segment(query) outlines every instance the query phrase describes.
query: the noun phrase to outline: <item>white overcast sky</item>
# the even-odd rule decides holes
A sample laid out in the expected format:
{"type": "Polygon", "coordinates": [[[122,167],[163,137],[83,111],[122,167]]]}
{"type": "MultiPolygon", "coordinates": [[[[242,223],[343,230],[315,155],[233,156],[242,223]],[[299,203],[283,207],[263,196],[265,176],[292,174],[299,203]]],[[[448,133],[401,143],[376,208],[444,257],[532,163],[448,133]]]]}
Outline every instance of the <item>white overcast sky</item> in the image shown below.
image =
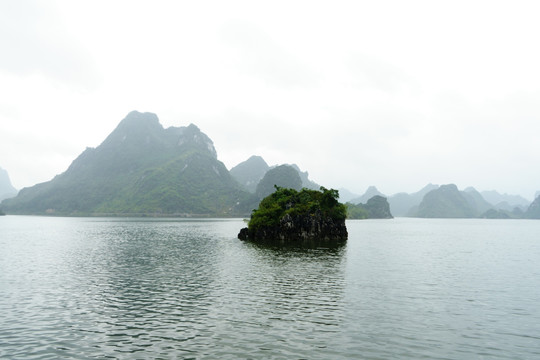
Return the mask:
{"type": "Polygon", "coordinates": [[[315,181],[327,187],[344,187],[361,194],[372,184],[385,194],[416,191],[428,183],[448,184],[522,195],[531,200],[540,186],[540,1],[243,1],[40,1],[0,0],[0,166],[9,172],[14,187],[21,188],[47,181],[63,171],[87,147],[97,147],[131,110],[156,113],[164,127],[195,124],[213,140],[220,159],[229,169],[252,155],[261,155],[269,164],[296,163],[315,181]]]}

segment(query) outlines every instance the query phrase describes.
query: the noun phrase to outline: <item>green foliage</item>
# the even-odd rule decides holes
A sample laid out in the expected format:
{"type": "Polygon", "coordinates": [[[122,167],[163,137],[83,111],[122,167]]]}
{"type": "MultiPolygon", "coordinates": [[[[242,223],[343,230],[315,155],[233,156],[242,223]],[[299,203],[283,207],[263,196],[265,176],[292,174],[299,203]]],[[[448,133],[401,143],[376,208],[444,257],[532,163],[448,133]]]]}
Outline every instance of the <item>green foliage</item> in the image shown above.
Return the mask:
{"type": "Polygon", "coordinates": [[[243,204],[251,195],[241,189],[222,163],[217,160],[211,141],[193,125],[183,128],[163,129],[156,118],[146,115],[123,120],[99,147],[86,149],[71,165],[67,170],[50,181],[21,190],[18,196],[3,203],[3,209],[10,214],[54,214],[58,215],[117,214],[139,215],[146,214],[188,214],[226,216],[245,214],[249,209],[240,209],[238,204],[243,204]]]}
{"type": "Polygon", "coordinates": [[[180,156],[158,167],[148,168],[114,197],[114,201],[108,201],[97,207],[97,212],[106,213],[146,213],[169,214],[201,214],[226,215],[232,213],[231,206],[237,202],[245,199],[249,195],[237,188],[224,166],[211,157],[196,152],[180,156]]]}
{"type": "Polygon", "coordinates": [[[346,203],[347,209],[347,218],[352,219],[368,219],[369,215],[368,210],[364,208],[361,203],[357,205],[350,203],[346,203]]]}
{"type": "Polygon", "coordinates": [[[375,195],[366,202],[365,207],[369,214],[369,218],[376,219],[388,219],[393,217],[390,211],[390,207],[388,202],[386,198],[378,195],[375,195]]]}
{"type": "Polygon", "coordinates": [[[305,188],[300,191],[290,188],[283,188],[275,185],[275,192],[264,198],[259,204],[259,208],[253,211],[248,226],[249,230],[255,230],[261,227],[269,227],[278,225],[281,218],[288,214],[292,216],[303,215],[312,215],[319,211],[325,216],[337,220],[345,220],[347,211],[346,206],[338,202],[339,194],[337,190],[321,187],[320,191],[307,189],[305,188]]]}
{"type": "Polygon", "coordinates": [[[375,195],[368,200],[366,204],[357,204],[347,203],[348,218],[353,219],[388,219],[393,218],[390,212],[389,204],[386,198],[378,195],[375,195]]]}

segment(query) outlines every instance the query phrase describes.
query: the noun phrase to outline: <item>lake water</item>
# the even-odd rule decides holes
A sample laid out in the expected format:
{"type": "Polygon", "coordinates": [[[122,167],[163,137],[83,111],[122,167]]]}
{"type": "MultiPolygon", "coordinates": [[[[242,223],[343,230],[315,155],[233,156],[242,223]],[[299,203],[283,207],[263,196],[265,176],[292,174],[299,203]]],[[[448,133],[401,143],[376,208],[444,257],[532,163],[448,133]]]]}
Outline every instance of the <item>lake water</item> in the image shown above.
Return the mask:
{"type": "Polygon", "coordinates": [[[136,359],[220,358],[243,359],[540,359],[540,221],[512,220],[443,220],[409,219],[348,221],[349,241],[338,249],[283,249],[258,246],[235,239],[239,229],[245,225],[242,220],[125,219],[113,218],[65,218],[0,216],[0,358],[11,359],[105,358],[136,359]]]}

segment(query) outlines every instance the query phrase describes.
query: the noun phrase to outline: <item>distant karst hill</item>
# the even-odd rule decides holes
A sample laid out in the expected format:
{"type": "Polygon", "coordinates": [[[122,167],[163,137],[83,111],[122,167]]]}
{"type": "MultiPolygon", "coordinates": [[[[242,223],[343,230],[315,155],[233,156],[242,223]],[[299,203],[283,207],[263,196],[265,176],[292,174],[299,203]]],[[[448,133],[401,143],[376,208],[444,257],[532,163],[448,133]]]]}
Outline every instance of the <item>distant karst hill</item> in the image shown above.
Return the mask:
{"type": "Polygon", "coordinates": [[[8,198],[14,197],[17,193],[17,191],[13,186],[9,177],[9,176],[8,172],[0,167],[0,201],[1,201],[8,198]]]}
{"type": "Polygon", "coordinates": [[[528,200],[518,195],[501,194],[494,190],[489,191],[482,191],[481,193],[482,197],[496,209],[511,211],[515,209],[516,207],[524,211],[525,211],[530,204],[530,200],[528,200]]]}
{"type": "Polygon", "coordinates": [[[443,185],[438,188],[427,193],[424,197],[418,208],[416,215],[417,217],[428,218],[469,218],[478,216],[478,212],[469,202],[465,194],[459,191],[456,185],[452,184],[443,185]]]}
{"type": "Polygon", "coordinates": [[[439,185],[429,184],[417,192],[411,194],[405,193],[398,193],[389,197],[388,200],[393,215],[398,216],[425,217],[471,217],[492,218],[509,219],[522,218],[530,203],[529,201],[518,195],[499,194],[496,190],[478,192],[474,187],[469,187],[462,191],[458,191],[454,184],[445,185],[441,191],[433,193],[425,198],[427,194],[435,190],[439,189],[439,185]],[[424,201],[421,210],[419,205],[424,201]]]}
{"type": "Polygon", "coordinates": [[[112,133],[96,148],[87,148],[79,157],[75,159],[66,171],[49,181],[21,190],[17,197],[4,201],[1,207],[8,213],[31,214],[184,214],[232,215],[245,212],[241,205],[249,196],[230,175],[225,166],[218,160],[212,141],[193,124],[186,127],[171,127],[164,129],[155,114],[133,111],[126,116],[112,133]]]}
{"type": "Polygon", "coordinates": [[[365,193],[359,197],[350,200],[350,203],[357,204],[363,203],[367,203],[367,201],[375,196],[379,196],[386,197],[386,195],[385,195],[378,190],[375,186],[369,186],[365,193]]]}
{"type": "Polygon", "coordinates": [[[247,160],[237,165],[230,170],[230,175],[234,178],[250,192],[255,193],[258,184],[270,167],[262,157],[253,155],[247,160]]]}
{"type": "Polygon", "coordinates": [[[375,195],[366,202],[366,204],[357,204],[347,203],[347,217],[350,219],[389,219],[393,218],[390,210],[390,206],[386,198],[379,195],[375,195]]]}
{"type": "MultiPolygon", "coordinates": [[[[232,168],[230,171],[231,176],[239,182],[245,189],[251,193],[257,193],[257,187],[268,172],[278,167],[286,166],[295,170],[300,178],[301,182],[301,188],[306,188],[314,190],[318,190],[321,186],[309,179],[309,175],[307,171],[303,171],[295,164],[283,164],[270,167],[262,157],[254,155],[245,161],[240,163],[232,168]]],[[[270,184],[270,187],[276,185],[287,188],[288,184],[284,183],[282,184],[270,184]]]]}
{"type": "Polygon", "coordinates": [[[463,191],[459,191],[456,185],[451,184],[441,186],[427,193],[411,216],[426,218],[472,218],[505,219],[535,218],[534,211],[534,202],[529,206],[527,211],[521,210],[523,209],[521,197],[510,195],[500,195],[493,191],[487,193],[493,198],[497,200],[504,199],[513,202],[513,207],[505,201],[506,206],[502,208],[501,203],[494,205],[485,200],[483,194],[471,187],[467,188],[463,191]]]}
{"type": "Polygon", "coordinates": [[[460,193],[464,196],[476,215],[482,214],[491,209],[493,209],[493,205],[486,201],[482,195],[477,190],[472,187],[469,187],[460,193]]]}
{"type": "Polygon", "coordinates": [[[432,184],[428,184],[420,190],[414,193],[410,194],[402,192],[391,196],[388,199],[390,206],[391,211],[394,216],[407,216],[414,215],[417,210],[418,206],[421,202],[426,194],[431,191],[439,188],[439,186],[432,184]]]}
{"type": "Polygon", "coordinates": [[[534,219],[540,219],[540,195],[538,195],[535,200],[531,203],[524,215],[525,218],[534,219]]]}
{"type": "Polygon", "coordinates": [[[266,173],[257,186],[255,194],[259,200],[261,200],[275,191],[275,186],[297,190],[301,190],[302,186],[302,181],[297,170],[291,166],[287,165],[281,165],[271,169],[266,173]]]}

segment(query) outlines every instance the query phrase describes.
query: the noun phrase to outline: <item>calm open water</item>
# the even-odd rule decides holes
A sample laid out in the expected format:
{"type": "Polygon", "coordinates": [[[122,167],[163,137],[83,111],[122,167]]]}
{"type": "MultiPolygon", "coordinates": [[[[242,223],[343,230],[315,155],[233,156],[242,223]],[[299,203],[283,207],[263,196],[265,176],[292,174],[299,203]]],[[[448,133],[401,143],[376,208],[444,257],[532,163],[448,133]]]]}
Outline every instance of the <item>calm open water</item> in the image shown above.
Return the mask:
{"type": "Polygon", "coordinates": [[[243,220],[216,220],[65,218],[0,216],[0,358],[15,359],[99,358],[142,359],[212,358],[305,359],[540,359],[540,221],[510,220],[441,220],[407,219],[348,221],[349,241],[339,249],[280,249],[258,246],[235,239],[243,220]]]}

